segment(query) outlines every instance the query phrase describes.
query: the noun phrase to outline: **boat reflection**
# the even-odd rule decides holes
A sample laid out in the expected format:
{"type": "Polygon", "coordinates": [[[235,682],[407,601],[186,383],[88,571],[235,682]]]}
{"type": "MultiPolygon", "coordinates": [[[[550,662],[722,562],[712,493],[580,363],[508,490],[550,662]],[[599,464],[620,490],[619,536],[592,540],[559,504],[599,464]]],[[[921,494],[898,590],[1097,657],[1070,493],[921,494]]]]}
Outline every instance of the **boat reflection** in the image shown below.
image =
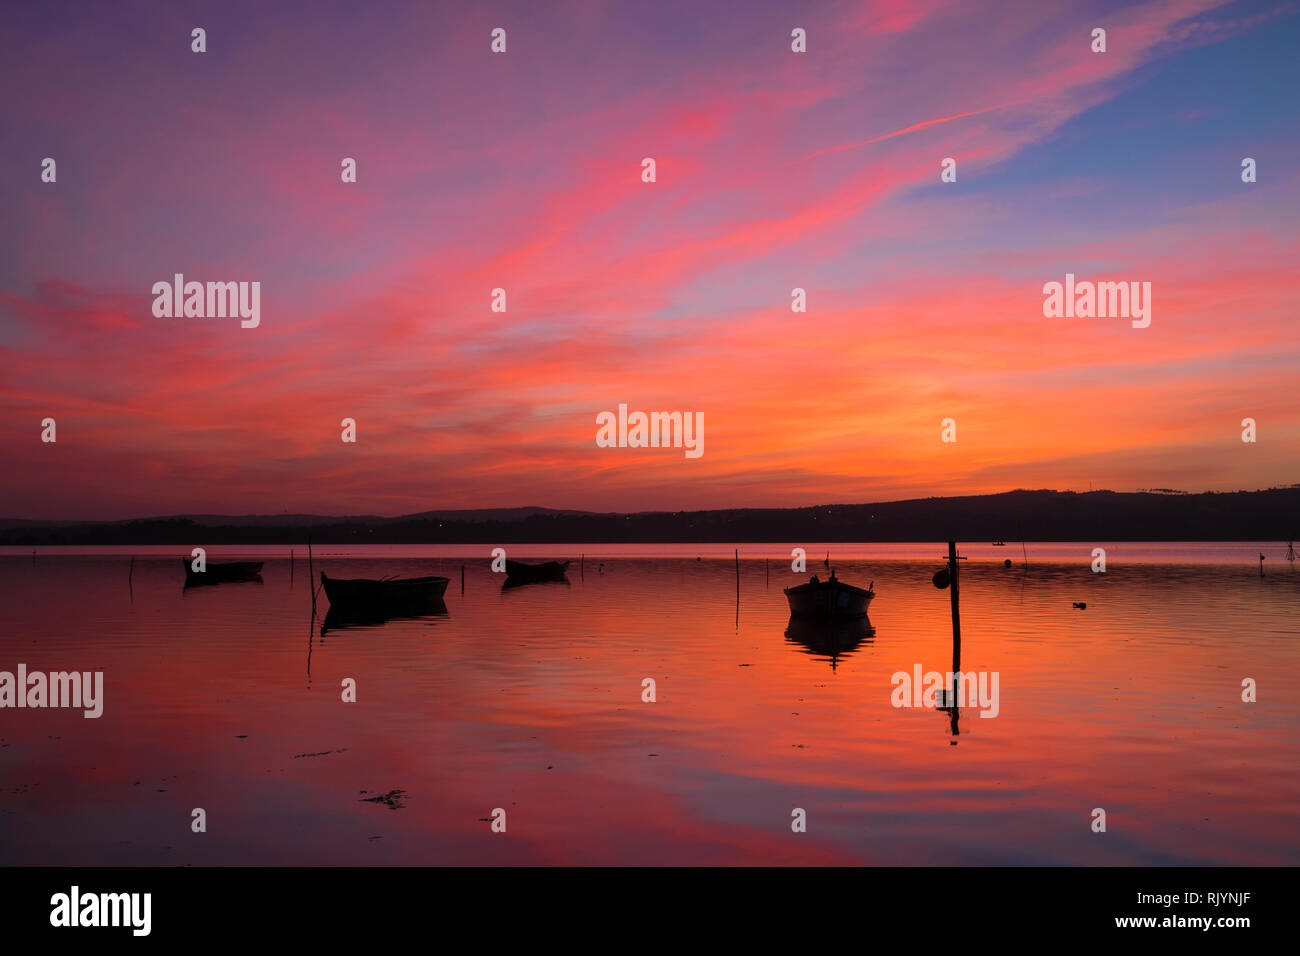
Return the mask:
{"type": "Polygon", "coordinates": [[[788,642],[800,645],[806,653],[828,658],[833,670],[837,667],[839,658],[854,653],[863,643],[872,643],[876,631],[866,616],[849,620],[825,621],[812,620],[796,615],[791,615],[785,634],[788,642]]]}
{"type": "Polygon", "coordinates": [[[398,605],[337,605],[331,604],[320,627],[320,636],[325,636],[328,632],[350,628],[375,627],[397,620],[415,620],[428,617],[445,616],[449,613],[442,597],[431,597],[426,599],[406,601],[398,605]]]}
{"type": "Polygon", "coordinates": [[[561,583],[566,587],[572,587],[571,581],[565,576],[541,579],[518,579],[507,576],[502,585],[502,591],[507,591],[535,584],[556,583],[561,583]]]}
{"type": "Polygon", "coordinates": [[[205,579],[198,577],[188,578],[182,586],[182,593],[192,590],[208,588],[220,584],[265,584],[260,573],[236,579],[226,580],[205,579]]]}

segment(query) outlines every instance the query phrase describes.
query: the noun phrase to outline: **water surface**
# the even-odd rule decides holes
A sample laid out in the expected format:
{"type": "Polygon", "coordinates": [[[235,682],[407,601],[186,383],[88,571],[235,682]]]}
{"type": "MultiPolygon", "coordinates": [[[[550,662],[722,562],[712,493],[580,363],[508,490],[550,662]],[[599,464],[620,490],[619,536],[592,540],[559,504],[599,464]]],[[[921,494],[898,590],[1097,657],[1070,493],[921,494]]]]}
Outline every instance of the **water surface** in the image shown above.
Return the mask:
{"type": "Polygon", "coordinates": [[[263,582],[183,590],[178,549],[139,548],[0,556],[0,670],[103,670],[106,704],[98,721],[65,710],[0,710],[0,864],[765,864],[1298,864],[1300,773],[1296,742],[1300,713],[1290,679],[1300,665],[1300,575],[1272,543],[1260,578],[1257,544],[1108,545],[1108,573],[1089,570],[1091,545],[1033,544],[1012,543],[963,547],[962,669],[1000,673],[998,717],[891,706],[893,673],[951,669],[952,637],[948,594],[930,585],[943,545],[808,545],[809,571],[825,575],[825,550],[843,580],[876,587],[869,635],[837,641],[789,629],[783,588],[807,579],[790,571],[788,545],[741,545],[739,606],[732,546],[518,546],[511,556],[575,558],[568,581],[503,591],[483,548],[316,547],[312,569],[343,577],[441,573],[451,578],[444,615],[320,633],[323,594],[313,623],[304,549],[266,548],[210,549],[210,556],[261,554],[263,582]],[[504,808],[508,831],[494,835],[485,819],[504,808]],[[190,832],[192,809],[207,811],[207,833],[190,832]],[[1241,702],[1245,677],[1258,681],[1258,703],[1241,702]],[[807,833],[791,833],[792,809],[807,811],[807,833]],[[343,679],[357,681],[357,703],[340,701],[343,679]],[[1090,829],[1095,807],[1107,810],[1107,832],[1090,829]],[[656,681],[657,701],[642,702],[643,678],[656,681]],[[397,808],[364,799],[397,790],[397,808]]]}

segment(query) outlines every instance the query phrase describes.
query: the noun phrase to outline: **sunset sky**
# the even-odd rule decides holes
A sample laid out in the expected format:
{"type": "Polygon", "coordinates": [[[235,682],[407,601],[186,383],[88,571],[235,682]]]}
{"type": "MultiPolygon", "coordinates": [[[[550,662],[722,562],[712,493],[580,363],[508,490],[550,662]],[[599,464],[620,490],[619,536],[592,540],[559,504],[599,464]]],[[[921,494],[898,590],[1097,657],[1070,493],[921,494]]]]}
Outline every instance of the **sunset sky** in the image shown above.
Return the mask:
{"type": "Polygon", "coordinates": [[[0,517],[66,519],[193,513],[379,513],[527,505],[608,510],[791,506],[1040,488],[1250,489],[1300,481],[1300,231],[1300,6],[1294,0],[1149,2],[598,3],[509,3],[119,4],[10,7],[0,37],[0,449],[0,517]],[[1045,319],[1042,286],[1069,273],[1082,279],[1150,281],[1154,306],[1149,329],[1122,319],[1045,319]],[[237,319],[155,318],[151,286],[180,272],[193,281],[261,281],[261,326],[244,330],[237,319]],[[596,416],[623,403],[635,410],[704,412],[704,452],[596,447],[596,416]],[[957,159],[957,183],[940,183],[942,158],[957,159]],[[207,29],[207,53],[191,53],[191,28],[207,29]],[[807,289],[808,313],[791,313],[792,288],[807,289]],[[1258,183],[1241,182],[1242,157],[1258,161],[1258,183]],[[808,53],[790,51],[792,28],[807,29],[808,53]],[[340,182],[342,158],[357,159],[358,182],[340,182]],[[357,444],[340,441],[342,418],[357,419],[357,444]],[[488,50],[496,26],[507,29],[507,53],[488,50]],[[40,441],[43,418],[57,420],[57,444],[40,441]],[[57,160],[57,183],[41,182],[42,158],[57,160]],[[657,182],[641,182],[642,157],[657,160],[657,182]],[[507,312],[489,311],[494,287],[507,290],[507,312]],[[1090,51],[1093,28],[1107,29],[1107,52],[1090,51]],[[1258,442],[1240,441],[1244,417],[1258,422],[1258,442]],[[939,441],[945,417],[957,421],[957,443],[939,441]]]}

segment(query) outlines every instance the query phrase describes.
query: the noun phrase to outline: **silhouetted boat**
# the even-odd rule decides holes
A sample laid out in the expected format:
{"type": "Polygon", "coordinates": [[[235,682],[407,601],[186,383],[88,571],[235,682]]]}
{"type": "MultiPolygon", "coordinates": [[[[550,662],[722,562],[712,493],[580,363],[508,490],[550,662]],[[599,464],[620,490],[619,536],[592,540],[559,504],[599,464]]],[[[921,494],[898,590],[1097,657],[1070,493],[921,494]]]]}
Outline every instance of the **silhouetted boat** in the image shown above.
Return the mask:
{"type": "Polygon", "coordinates": [[[181,558],[186,575],[186,586],[195,586],[240,581],[261,581],[260,574],[264,562],[206,562],[204,572],[194,572],[190,558],[181,558]]]}
{"type": "Polygon", "coordinates": [[[867,616],[867,608],[874,595],[872,590],[858,588],[838,580],[833,570],[828,581],[821,581],[814,575],[809,583],[785,589],[792,616],[817,620],[832,620],[859,618],[867,616]]]}
{"type": "Polygon", "coordinates": [[[999,547],[1007,545],[1002,541],[992,542],[992,546],[999,547]]]}
{"type": "Polygon", "coordinates": [[[440,601],[449,583],[447,577],[431,576],[417,578],[365,579],[330,579],[322,570],[321,584],[332,607],[365,608],[379,610],[401,610],[434,600],[440,601]]]}
{"type": "Polygon", "coordinates": [[[528,564],[507,559],[506,564],[507,584],[514,585],[526,583],[545,581],[556,581],[564,579],[569,561],[559,562],[553,561],[536,564],[528,564]]]}

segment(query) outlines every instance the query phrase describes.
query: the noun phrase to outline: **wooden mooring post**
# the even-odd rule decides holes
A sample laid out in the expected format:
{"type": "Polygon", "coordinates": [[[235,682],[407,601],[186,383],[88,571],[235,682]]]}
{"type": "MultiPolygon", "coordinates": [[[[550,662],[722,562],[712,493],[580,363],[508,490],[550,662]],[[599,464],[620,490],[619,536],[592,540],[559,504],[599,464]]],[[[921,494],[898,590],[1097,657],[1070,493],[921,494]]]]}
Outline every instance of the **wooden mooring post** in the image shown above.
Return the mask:
{"type": "Polygon", "coordinates": [[[309,590],[311,593],[312,615],[314,620],[316,613],[316,607],[317,589],[315,581],[311,539],[309,534],[307,545],[308,545],[309,565],[309,590]]]}

